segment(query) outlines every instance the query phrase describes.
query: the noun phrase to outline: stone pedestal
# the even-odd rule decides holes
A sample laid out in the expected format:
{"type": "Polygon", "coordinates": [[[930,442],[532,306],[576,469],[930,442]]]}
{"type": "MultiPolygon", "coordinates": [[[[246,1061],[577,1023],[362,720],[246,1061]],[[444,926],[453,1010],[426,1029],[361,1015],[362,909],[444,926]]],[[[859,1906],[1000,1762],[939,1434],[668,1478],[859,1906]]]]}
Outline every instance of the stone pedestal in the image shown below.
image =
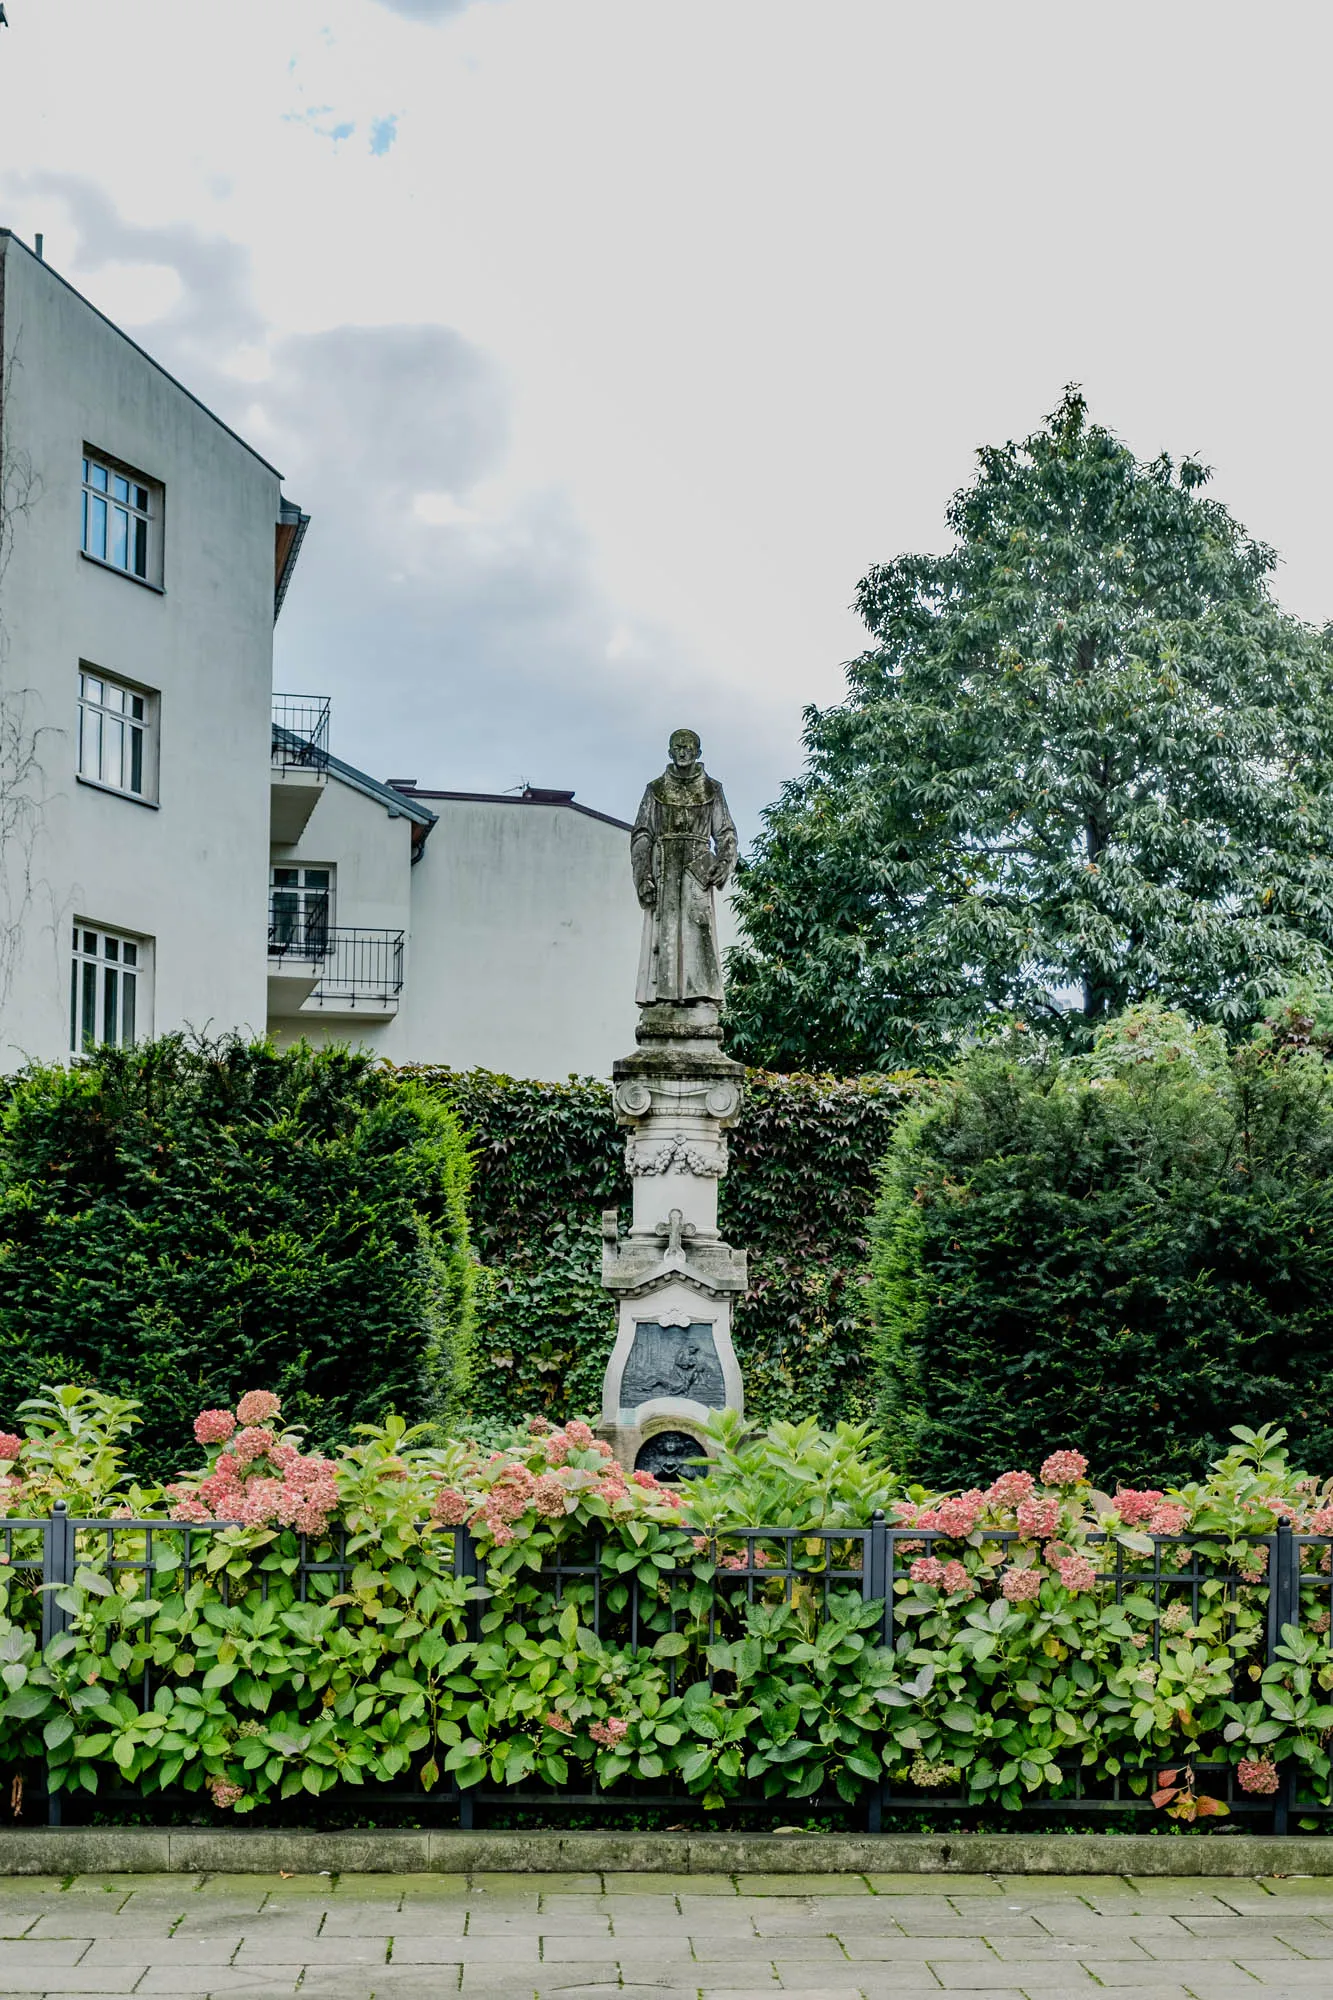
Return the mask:
{"type": "Polygon", "coordinates": [[[681,1461],[706,1451],[702,1428],[719,1408],[743,1408],[742,1386],[731,1334],[732,1303],[747,1288],[746,1256],[720,1239],[717,1223],[718,1184],[727,1167],[727,1131],[740,1112],[743,1066],[721,1054],[718,1009],[709,1003],[645,1006],[641,1012],[636,1052],[614,1064],[614,1100],[618,1122],[627,1129],[626,1164],[634,1192],[630,1235],[620,1238],[616,1210],[604,1214],[603,1284],[619,1299],[618,1335],[604,1381],[601,1432],[627,1470],[646,1469],[662,1477],[680,1477],[681,1461]]]}

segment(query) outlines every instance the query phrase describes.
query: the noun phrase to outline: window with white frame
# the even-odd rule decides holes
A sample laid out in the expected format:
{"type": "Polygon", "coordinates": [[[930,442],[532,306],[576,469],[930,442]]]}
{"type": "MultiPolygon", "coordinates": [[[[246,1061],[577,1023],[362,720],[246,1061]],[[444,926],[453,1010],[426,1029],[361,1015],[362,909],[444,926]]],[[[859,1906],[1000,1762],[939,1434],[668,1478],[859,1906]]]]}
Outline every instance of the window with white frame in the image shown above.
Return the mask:
{"type": "Polygon", "coordinates": [[[147,801],[155,798],[155,764],[156,696],[84,665],[79,673],[78,774],[85,779],[147,801]]]}
{"type": "Polygon", "coordinates": [[[156,581],[157,552],[154,533],[160,511],[160,490],[138,473],[90,455],[82,460],[82,549],[87,555],[145,581],[156,581]]]}
{"type": "Polygon", "coordinates": [[[325,866],[274,866],[271,871],[269,927],[269,949],[272,956],[322,958],[328,952],[332,911],[334,876],[333,867],[325,866]]]}
{"type": "Polygon", "coordinates": [[[128,1046],[149,1032],[149,942],[78,922],[74,923],[71,983],[70,1044],[72,1055],[86,1054],[101,1045],[128,1046]]]}

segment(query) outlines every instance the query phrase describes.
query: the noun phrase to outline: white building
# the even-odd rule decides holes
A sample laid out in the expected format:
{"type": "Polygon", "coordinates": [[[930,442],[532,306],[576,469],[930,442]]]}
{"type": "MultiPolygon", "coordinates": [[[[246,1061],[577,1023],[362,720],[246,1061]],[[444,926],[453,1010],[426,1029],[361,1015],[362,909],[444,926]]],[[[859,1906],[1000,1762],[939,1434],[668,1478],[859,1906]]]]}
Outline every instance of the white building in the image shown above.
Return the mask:
{"type": "Polygon", "coordinates": [[[534,1076],[603,1072],[632,1045],[639,916],[629,877],[625,826],[554,791],[490,797],[378,782],[329,754],[327,701],[272,694],[273,629],[308,519],[281,491],[280,474],[8,231],[0,230],[0,1067],[185,1027],[363,1044],[394,1060],[484,1065],[534,1076]]]}

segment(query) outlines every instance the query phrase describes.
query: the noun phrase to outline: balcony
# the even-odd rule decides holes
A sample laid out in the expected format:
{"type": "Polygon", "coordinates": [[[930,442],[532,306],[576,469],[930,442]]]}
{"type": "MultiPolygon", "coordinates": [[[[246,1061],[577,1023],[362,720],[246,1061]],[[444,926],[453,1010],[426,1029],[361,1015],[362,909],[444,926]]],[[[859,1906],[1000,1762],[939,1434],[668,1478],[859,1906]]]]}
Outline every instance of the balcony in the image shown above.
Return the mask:
{"type": "Polygon", "coordinates": [[[270,1019],[321,1016],[329,1018],[385,1020],[396,1015],[404,979],[405,932],[386,929],[333,927],[326,924],[327,909],[308,901],[298,910],[276,897],[270,908],[268,956],[268,1008],[270,1019]]]}
{"type": "Polygon", "coordinates": [[[275,694],[272,702],[270,839],[274,845],[290,846],[298,842],[327,784],[330,705],[328,697],[275,694]]]}

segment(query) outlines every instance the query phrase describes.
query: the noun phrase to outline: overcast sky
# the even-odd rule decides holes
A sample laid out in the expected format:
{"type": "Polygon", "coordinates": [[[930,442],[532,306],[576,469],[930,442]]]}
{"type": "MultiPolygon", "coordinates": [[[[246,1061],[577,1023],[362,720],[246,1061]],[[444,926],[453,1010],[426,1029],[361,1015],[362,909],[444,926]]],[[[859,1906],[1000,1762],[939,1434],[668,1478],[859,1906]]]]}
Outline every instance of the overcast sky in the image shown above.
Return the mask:
{"type": "Polygon", "coordinates": [[[839,698],[842,664],[862,643],[848,601],[870,562],[944,543],[943,510],[977,446],[1033,429],[1069,380],[1139,453],[1196,451],[1216,468],[1215,491],[1283,556],[1279,594],[1307,618],[1333,614],[1329,564],[1329,5],[1198,0],[799,0],[5,0],[11,26],[0,34],[0,223],[45,234],[47,258],[275,461],[314,522],[277,634],[277,685],[333,695],[335,750],[374,772],[452,789],[562,784],[602,810],[629,812],[676,723],[694,724],[746,830],[798,761],[801,706],[839,698]]]}

